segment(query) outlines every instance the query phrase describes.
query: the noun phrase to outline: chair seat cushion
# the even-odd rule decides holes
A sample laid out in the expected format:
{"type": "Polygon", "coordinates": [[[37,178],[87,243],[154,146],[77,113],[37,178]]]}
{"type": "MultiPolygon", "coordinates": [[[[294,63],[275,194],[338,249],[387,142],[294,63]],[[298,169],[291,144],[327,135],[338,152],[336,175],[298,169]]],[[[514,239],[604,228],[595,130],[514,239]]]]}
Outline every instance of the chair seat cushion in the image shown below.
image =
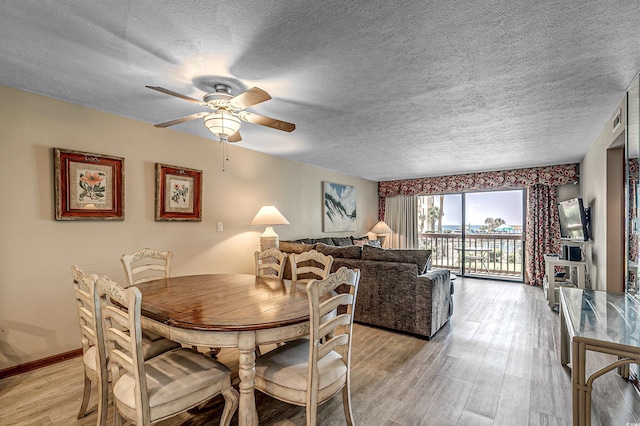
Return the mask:
{"type": "MultiPolygon", "coordinates": [[[[146,378],[149,396],[149,404],[151,415],[151,421],[155,421],[192,407],[212,397],[221,392],[223,380],[230,379],[230,371],[227,367],[215,360],[186,348],[179,348],[162,354],[145,362],[146,378]]],[[[113,388],[114,397],[122,414],[131,419],[135,417],[135,378],[128,373],[119,378],[113,388]]]]}
{"type": "MultiPolygon", "coordinates": [[[[306,337],[288,343],[257,358],[256,363],[256,387],[262,381],[271,382],[287,388],[303,391],[307,390],[307,383],[309,348],[309,341],[306,337]]],[[[332,385],[337,382],[344,382],[347,368],[343,359],[336,351],[332,351],[318,362],[319,376],[319,389],[323,389],[332,385]]]]}
{"type": "Polygon", "coordinates": [[[148,336],[146,331],[143,333],[142,346],[145,360],[155,357],[165,352],[175,349],[182,347],[180,344],[174,341],[160,337],[157,335],[150,335],[148,336]]]}
{"type": "MultiPolygon", "coordinates": [[[[148,336],[143,332],[142,346],[145,360],[152,358],[170,350],[182,347],[178,343],[161,337],[158,335],[154,335],[153,339],[145,338],[148,336]]],[[[89,374],[89,378],[93,381],[97,381],[97,361],[96,357],[97,347],[93,344],[83,355],[83,362],[89,374]]],[[[108,373],[108,380],[111,381],[111,373],[109,369],[108,373]]]]}

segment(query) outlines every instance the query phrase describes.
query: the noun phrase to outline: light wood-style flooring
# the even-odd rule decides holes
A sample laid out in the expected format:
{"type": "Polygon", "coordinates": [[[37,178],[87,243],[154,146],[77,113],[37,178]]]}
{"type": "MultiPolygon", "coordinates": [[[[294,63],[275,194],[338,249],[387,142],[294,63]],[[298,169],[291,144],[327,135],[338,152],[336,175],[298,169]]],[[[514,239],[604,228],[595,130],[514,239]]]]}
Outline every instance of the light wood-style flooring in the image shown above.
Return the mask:
{"type": "MultiPolygon", "coordinates": [[[[463,425],[571,425],[571,388],[570,371],[559,364],[559,314],[548,308],[541,289],[515,283],[459,278],[455,282],[455,306],[453,319],[430,341],[361,325],[355,326],[352,369],[352,394],[355,422],[362,426],[463,425]]],[[[76,419],[82,392],[82,358],[77,358],[0,381],[0,425],[95,425],[96,411],[81,420],[76,419]]],[[[640,396],[631,385],[612,372],[596,380],[593,395],[593,425],[623,425],[640,423],[640,396]]],[[[261,425],[304,425],[304,409],[279,402],[257,392],[256,397],[261,425]]],[[[182,415],[158,424],[165,426],[218,424],[222,401],[220,397],[208,404],[199,413],[182,415]]],[[[320,425],[344,425],[341,398],[339,394],[319,409],[320,425]]],[[[225,348],[218,358],[237,372],[237,351],[225,348]]],[[[589,371],[613,359],[607,356],[590,354],[589,371]]],[[[236,415],[231,424],[238,424],[236,415]]]]}

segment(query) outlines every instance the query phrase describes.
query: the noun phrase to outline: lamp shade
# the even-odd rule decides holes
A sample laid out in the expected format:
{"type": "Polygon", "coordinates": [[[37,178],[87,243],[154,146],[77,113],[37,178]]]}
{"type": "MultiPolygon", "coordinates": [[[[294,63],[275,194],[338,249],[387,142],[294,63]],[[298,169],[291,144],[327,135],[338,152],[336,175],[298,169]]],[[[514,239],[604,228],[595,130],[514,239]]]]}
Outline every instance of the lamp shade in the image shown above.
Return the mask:
{"type": "Polygon", "coordinates": [[[383,221],[379,221],[373,228],[370,232],[372,233],[379,234],[386,234],[391,233],[393,232],[391,228],[383,221]]]}
{"type": "Polygon", "coordinates": [[[288,220],[283,216],[275,206],[262,206],[256,215],[250,223],[249,226],[263,226],[282,225],[286,225],[290,224],[288,220]]]}
{"type": "Polygon", "coordinates": [[[210,132],[222,139],[225,139],[233,135],[238,132],[241,126],[241,121],[229,112],[224,110],[219,110],[214,113],[208,114],[204,119],[204,124],[210,132]]]}

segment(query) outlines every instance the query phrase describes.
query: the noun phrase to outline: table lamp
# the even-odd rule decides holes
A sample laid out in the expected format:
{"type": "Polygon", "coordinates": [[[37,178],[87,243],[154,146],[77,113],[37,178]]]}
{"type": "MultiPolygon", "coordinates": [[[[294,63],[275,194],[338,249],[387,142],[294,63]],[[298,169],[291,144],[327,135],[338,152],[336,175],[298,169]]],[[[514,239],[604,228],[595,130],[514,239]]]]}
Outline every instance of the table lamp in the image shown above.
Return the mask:
{"type": "Polygon", "coordinates": [[[376,234],[381,246],[383,246],[386,238],[386,234],[389,234],[393,232],[391,228],[383,221],[379,221],[373,228],[370,232],[376,234]]]}
{"type": "Polygon", "coordinates": [[[260,238],[260,246],[261,252],[270,248],[278,248],[278,243],[279,241],[278,236],[273,230],[272,226],[277,225],[287,225],[291,223],[281,214],[275,206],[263,206],[250,223],[249,226],[267,226],[260,238]]]}

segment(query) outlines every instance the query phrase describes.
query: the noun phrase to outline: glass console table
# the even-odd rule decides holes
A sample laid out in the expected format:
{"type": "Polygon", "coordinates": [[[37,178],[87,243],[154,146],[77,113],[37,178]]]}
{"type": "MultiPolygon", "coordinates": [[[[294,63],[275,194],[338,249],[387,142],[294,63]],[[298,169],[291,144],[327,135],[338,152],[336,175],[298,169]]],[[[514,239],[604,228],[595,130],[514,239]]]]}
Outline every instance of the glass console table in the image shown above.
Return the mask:
{"type": "Polygon", "coordinates": [[[605,373],[617,368],[622,377],[628,378],[630,364],[640,364],[640,301],[626,294],[566,287],[560,288],[561,357],[562,366],[571,363],[572,375],[573,409],[573,425],[591,425],[591,394],[593,381],[605,373]],[[617,361],[592,373],[588,378],[585,366],[587,351],[593,351],[618,356],[617,361]]]}

